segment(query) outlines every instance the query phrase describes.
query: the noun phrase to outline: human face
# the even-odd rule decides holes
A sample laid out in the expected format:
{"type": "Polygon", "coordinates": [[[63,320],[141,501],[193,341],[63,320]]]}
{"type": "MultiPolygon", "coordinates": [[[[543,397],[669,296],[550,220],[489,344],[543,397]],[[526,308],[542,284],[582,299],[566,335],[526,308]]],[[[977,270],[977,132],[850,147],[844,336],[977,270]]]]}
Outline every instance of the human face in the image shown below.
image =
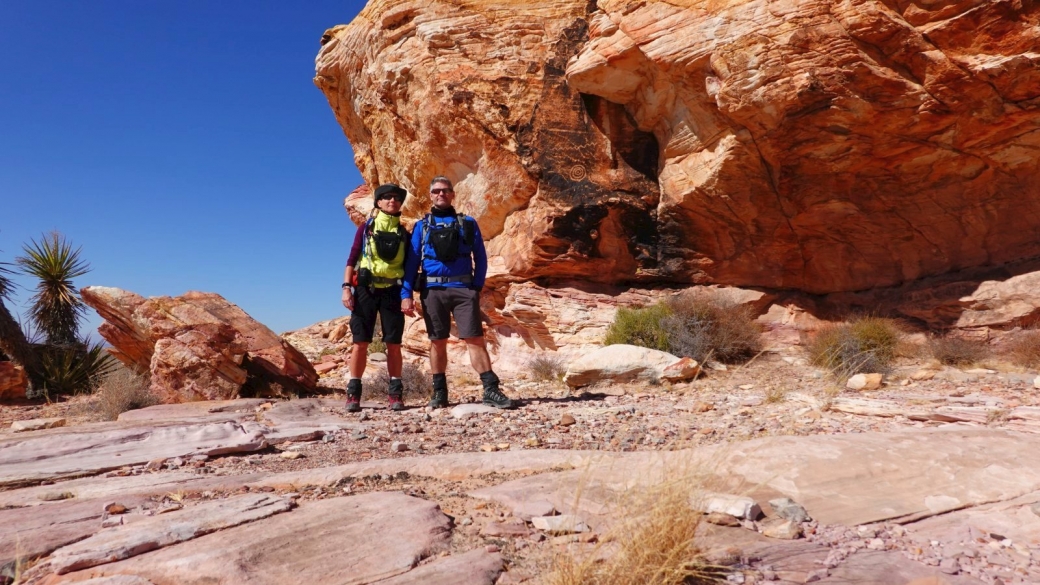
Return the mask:
{"type": "Polygon", "coordinates": [[[430,198],[434,206],[442,209],[450,207],[455,197],[455,193],[451,186],[445,183],[437,182],[430,187],[430,198]]]}
{"type": "Polygon", "coordinates": [[[386,213],[394,214],[399,213],[403,204],[403,197],[401,197],[395,193],[386,193],[376,203],[378,208],[386,213]]]}

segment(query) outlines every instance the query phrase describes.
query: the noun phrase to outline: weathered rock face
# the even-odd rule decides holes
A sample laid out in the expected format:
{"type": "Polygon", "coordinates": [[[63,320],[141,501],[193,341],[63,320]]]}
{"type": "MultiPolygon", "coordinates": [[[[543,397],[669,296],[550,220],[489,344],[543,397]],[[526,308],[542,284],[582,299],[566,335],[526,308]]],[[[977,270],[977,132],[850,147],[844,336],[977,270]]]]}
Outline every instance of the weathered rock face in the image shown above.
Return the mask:
{"type": "Polygon", "coordinates": [[[99,328],[100,334],[115,347],[111,352],[125,364],[151,372],[153,391],[165,402],[236,398],[242,390],[248,394],[285,394],[313,390],[317,380],[317,374],[306,358],[291,345],[221,296],[213,293],[189,292],[180,297],[155,297],[147,299],[134,293],[115,288],[94,286],[81,289],[82,299],[107,321],[99,328]]]}
{"type": "Polygon", "coordinates": [[[28,381],[24,369],[10,361],[0,361],[0,400],[18,398],[25,398],[28,381]]]}
{"type": "Polygon", "coordinates": [[[1040,174],[1036,173],[1040,133],[1040,5],[1030,1],[789,0],[642,2],[623,0],[535,2],[433,2],[373,0],[351,24],[327,30],[317,62],[315,83],[323,90],[355,151],[355,161],[368,184],[397,181],[419,195],[406,202],[405,215],[420,215],[429,178],[442,172],[457,181],[457,207],[479,218],[497,271],[516,278],[582,278],[610,282],[722,283],[827,293],[896,285],[925,276],[1039,255],[1040,174]]]}

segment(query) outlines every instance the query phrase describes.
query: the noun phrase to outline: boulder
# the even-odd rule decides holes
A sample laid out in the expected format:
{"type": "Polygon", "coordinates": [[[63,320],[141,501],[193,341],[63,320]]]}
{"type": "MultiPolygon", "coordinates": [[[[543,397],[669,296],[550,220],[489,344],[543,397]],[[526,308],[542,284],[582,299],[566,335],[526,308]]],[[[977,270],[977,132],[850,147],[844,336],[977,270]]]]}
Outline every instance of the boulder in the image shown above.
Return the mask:
{"type": "Polygon", "coordinates": [[[705,514],[722,513],[739,519],[756,520],[762,513],[760,506],[753,498],[731,494],[713,493],[704,495],[698,498],[697,505],[705,514]]]}
{"type": "Polygon", "coordinates": [[[680,382],[694,379],[700,373],[701,369],[697,361],[687,357],[683,357],[674,363],[664,368],[661,375],[661,379],[670,382],[680,382]]]}
{"type": "Polygon", "coordinates": [[[879,373],[862,373],[851,376],[846,383],[846,387],[853,390],[858,390],[865,391],[874,390],[880,388],[882,383],[883,375],[879,373]]]}
{"type": "MultiPolygon", "coordinates": [[[[369,185],[393,176],[411,192],[403,213],[413,220],[427,209],[426,183],[441,172],[456,181],[458,207],[480,220],[494,272],[515,279],[580,279],[624,284],[715,283],[825,293],[891,286],[967,267],[999,264],[1040,255],[1033,219],[1040,210],[1035,151],[1040,144],[1040,31],[1034,26],[1030,3],[783,0],[713,3],[561,0],[521,3],[426,1],[372,0],[350,24],[333,27],[323,34],[314,77],[353,147],[354,161],[369,185]]],[[[360,189],[345,202],[357,223],[372,203],[368,189],[360,189]]]]}
{"type": "Polygon", "coordinates": [[[17,398],[25,398],[28,384],[28,380],[25,372],[23,368],[9,361],[0,361],[0,400],[5,400],[17,398]]]}
{"type": "Polygon", "coordinates": [[[284,395],[312,391],[319,376],[304,355],[236,306],[215,293],[189,292],[179,297],[145,297],[116,288],[91,286],[80,290],[84,302],[96,310],[106,321],[99,327],[100,334],[113,346],[111,353],[127,365],[150,371],[152,376],[152,390],[165,402],[176,402],[233,398],[241,394],[284,395]]]}
{"type": "Polygon", "coordinates": [[[623,344],[617,344],[603,347],[592,351],[571,363],[564,377],[564,383],[573,388],[599,383],[643,382],[652,383],[660,380],[668,367],[680,362],[680,358],[663,351],[623,344]]]}

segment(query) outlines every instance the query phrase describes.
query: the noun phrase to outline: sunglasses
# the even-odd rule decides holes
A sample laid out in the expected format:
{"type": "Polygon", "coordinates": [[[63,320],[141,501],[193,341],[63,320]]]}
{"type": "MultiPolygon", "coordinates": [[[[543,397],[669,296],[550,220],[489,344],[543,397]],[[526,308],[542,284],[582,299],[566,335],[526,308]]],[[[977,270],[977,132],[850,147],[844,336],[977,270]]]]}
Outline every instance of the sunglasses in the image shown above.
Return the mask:
{"type": "Polygon", "coordinates": [[[430,193],[435,195],[453,193],[453,189],[449,188],[436,188],[430,190],[430,193]]]}
{"type": "Polygon", "coordinates": [[[386,200],[393,199],[402,204],[406,198],[406,194],[400,193],[383,193],[379,198],[379,200],[386,200]]]}

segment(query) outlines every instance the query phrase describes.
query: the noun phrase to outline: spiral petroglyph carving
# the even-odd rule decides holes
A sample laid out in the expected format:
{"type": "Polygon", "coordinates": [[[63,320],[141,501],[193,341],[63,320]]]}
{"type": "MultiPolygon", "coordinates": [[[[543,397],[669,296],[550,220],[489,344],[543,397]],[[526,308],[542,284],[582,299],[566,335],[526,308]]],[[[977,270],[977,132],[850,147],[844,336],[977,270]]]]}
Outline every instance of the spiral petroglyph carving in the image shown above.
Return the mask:
{"type": "Polygon", "coordinates": [[[587,172],[584,166],[579,164],[576,164],[569,169],[568,174],[570,179],[574,181],[580,181],[585,179],[587,175],[587,172]]]}

